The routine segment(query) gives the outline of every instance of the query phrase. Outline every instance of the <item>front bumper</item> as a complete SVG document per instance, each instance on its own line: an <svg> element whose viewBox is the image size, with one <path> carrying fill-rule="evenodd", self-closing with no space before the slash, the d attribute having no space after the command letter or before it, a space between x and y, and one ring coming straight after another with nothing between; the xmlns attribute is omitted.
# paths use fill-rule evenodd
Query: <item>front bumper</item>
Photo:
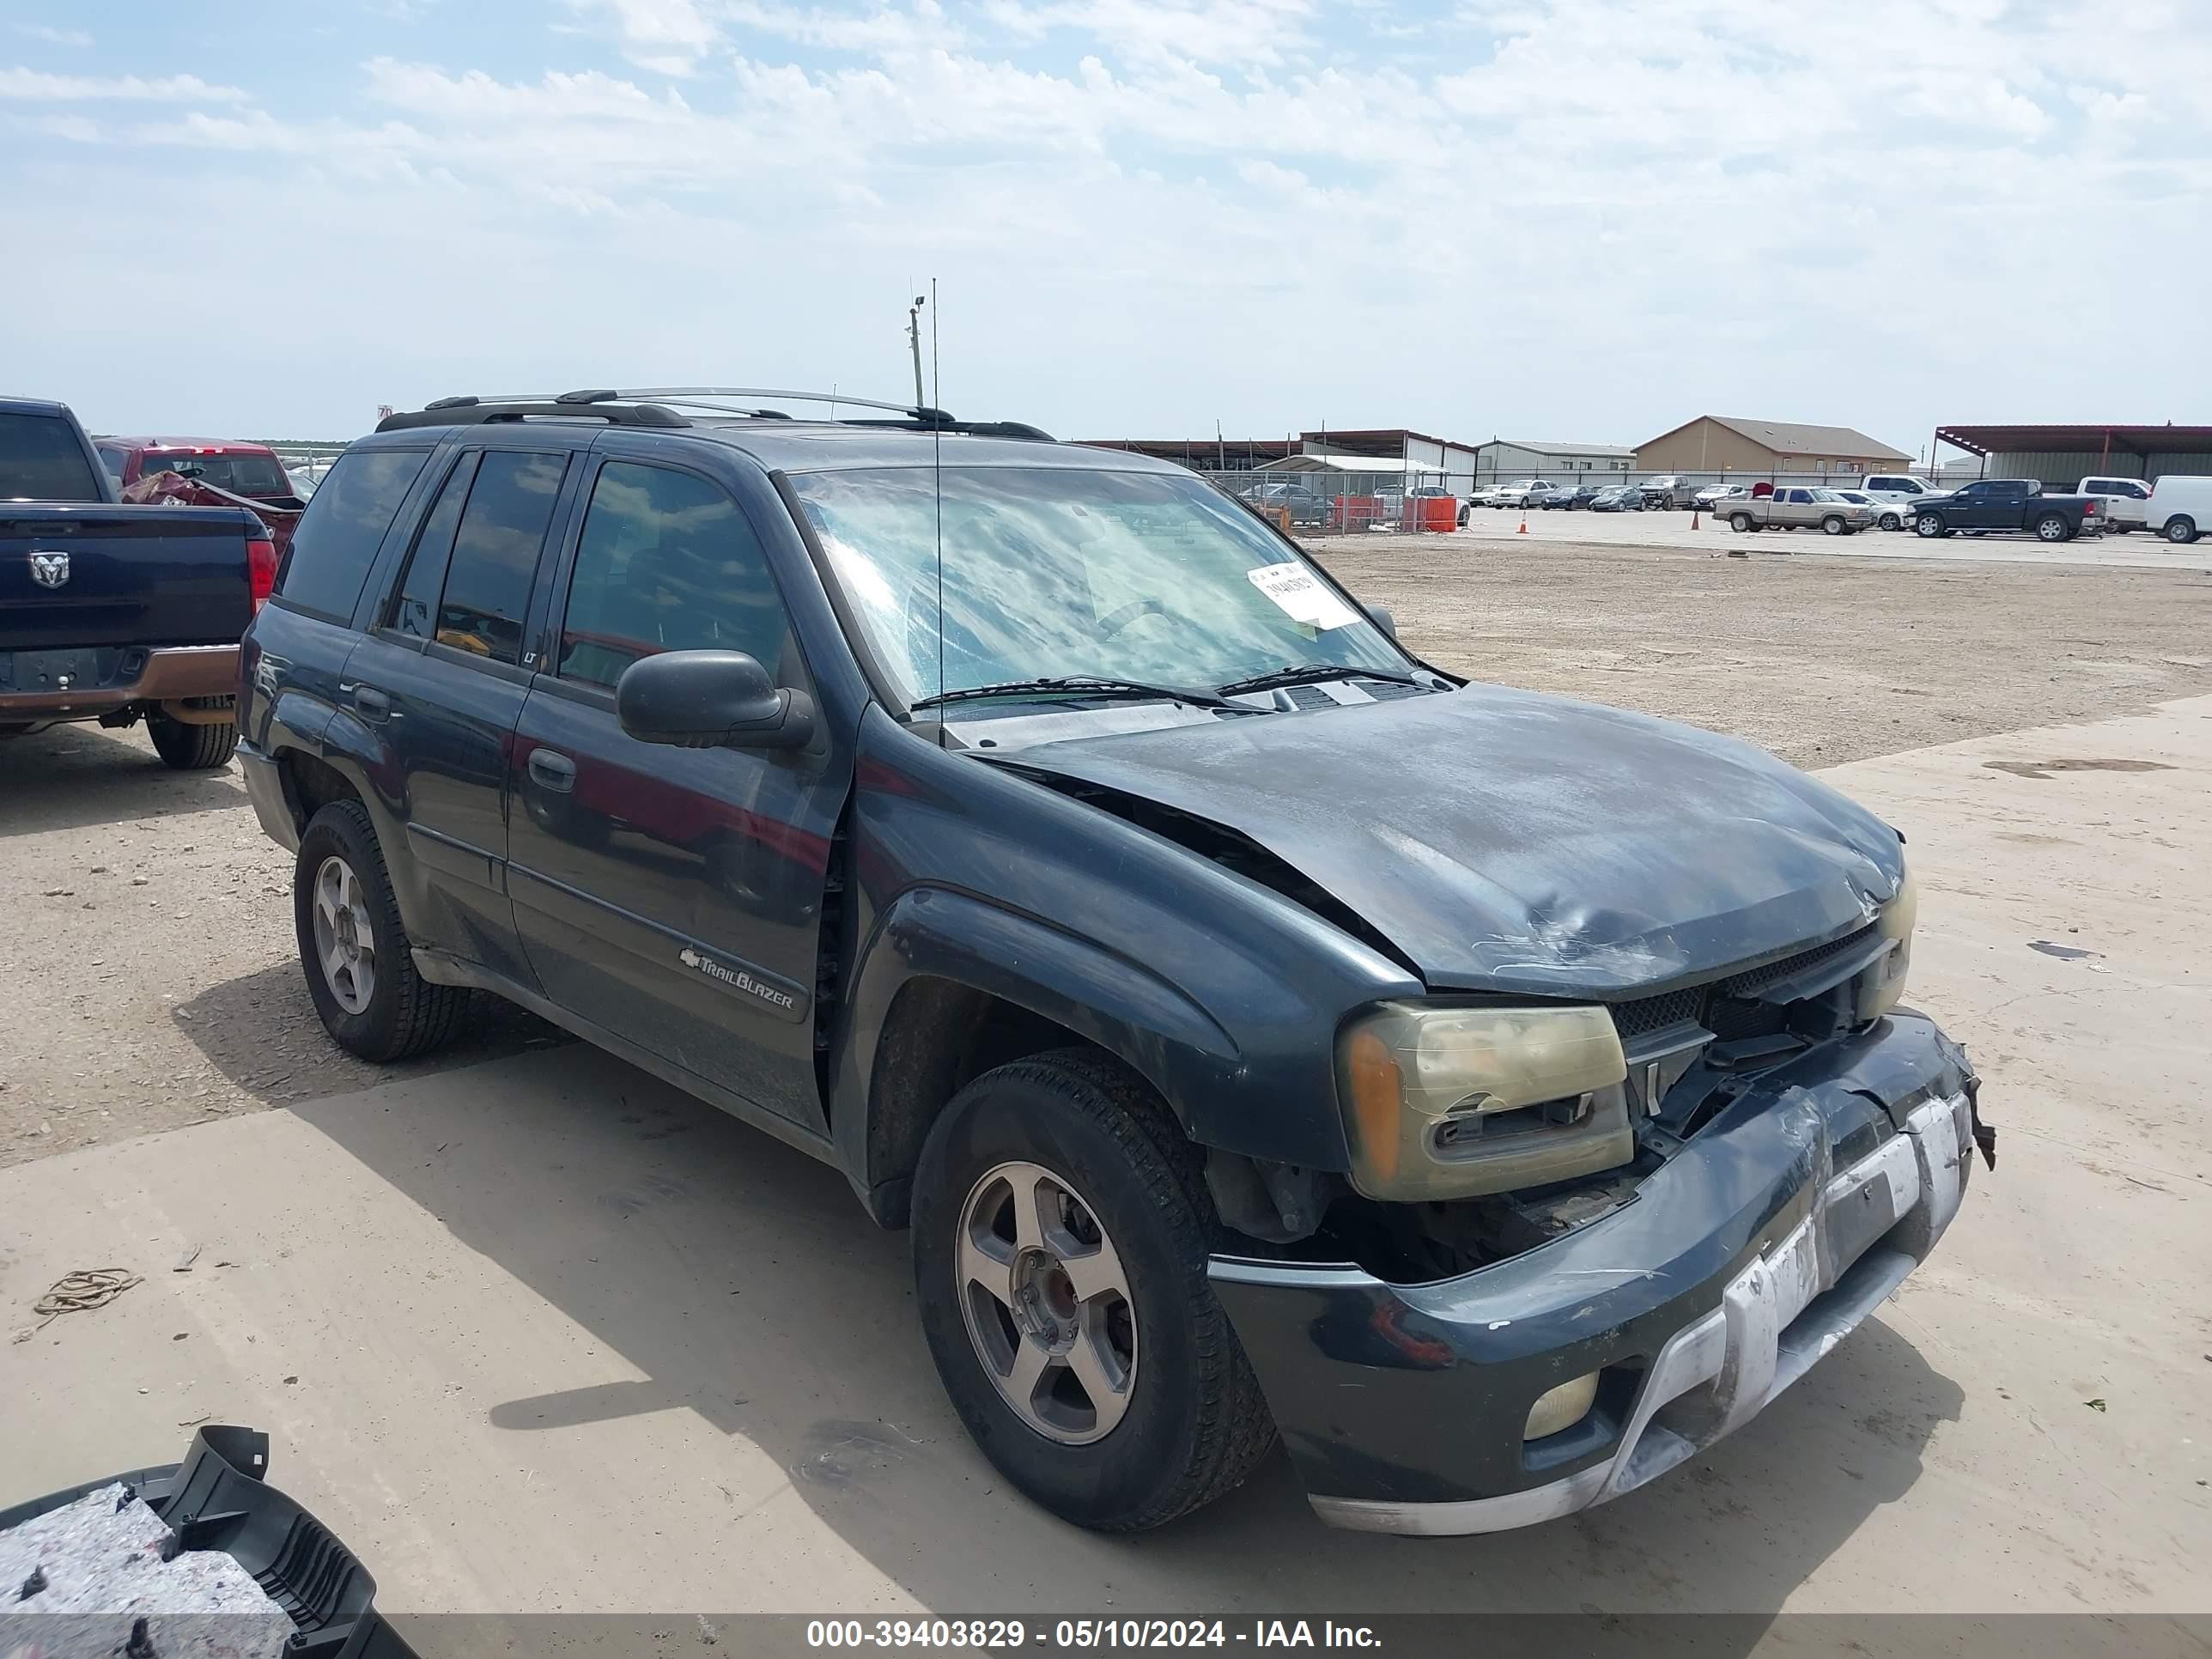
<svg viewBox="0 0 2212 1659"><path fill-rule="evenodd" d="M1639 1188L1632 1201L1600 1220L1525 1254L1434 1285L1391 1285L1358 1268L1215 1257L1210 1277L1256 1370L1317 1514L1334 1524L1379 1532L1455 1534L1511 1529L1605 1502L1654 1480L1747 1420L1840 1342L1925 1256L1958 1211L1974 1146L1973 1076L1963 1054L1923 1016L1899 1012L1760 1079ZM1535 1442L1522 1438L1529 1407L1548 1389L1595 1371L1601 1380L1591 1413L1573 1427Z"/></svg>

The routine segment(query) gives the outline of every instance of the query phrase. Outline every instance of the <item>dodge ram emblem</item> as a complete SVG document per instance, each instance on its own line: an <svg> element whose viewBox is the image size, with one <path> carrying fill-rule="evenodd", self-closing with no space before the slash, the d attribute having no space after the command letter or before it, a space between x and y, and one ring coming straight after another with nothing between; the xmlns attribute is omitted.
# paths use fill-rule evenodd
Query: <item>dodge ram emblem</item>
<svg viewBox="0 0 2212 1659"><path fill-rule="evenodd" d="M65 551L34 551L28 555L33 580L39 585L50 589L58 589L70 580L70 554Z"/></svg>

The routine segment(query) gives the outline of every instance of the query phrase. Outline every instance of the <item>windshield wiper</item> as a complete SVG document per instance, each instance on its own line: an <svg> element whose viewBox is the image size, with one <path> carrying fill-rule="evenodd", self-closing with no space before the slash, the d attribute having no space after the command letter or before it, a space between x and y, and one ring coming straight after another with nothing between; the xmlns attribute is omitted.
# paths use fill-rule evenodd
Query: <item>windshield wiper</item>
<svg viewBox="0 0 2212 1659"><path fill-rule="evenodd" d="M1121 698L1166 699L1206 708L1238 708L1221 696L1207 692L1105 677L1070 675L1021 679L951 690L914 700L908 708L916 710L960 702L997 696L1015 696L1025 694L1052 694Z"/></svg>
<svg viewBox="0 0 2212 1659"><path fill-rule="evenodd" d="M1288 665L1217 687L1217 691L1225 696L1299 684L1340 679L1366 678L1420 687L1424 684L1412 676L1395 672L1322 664Z"/></svg>

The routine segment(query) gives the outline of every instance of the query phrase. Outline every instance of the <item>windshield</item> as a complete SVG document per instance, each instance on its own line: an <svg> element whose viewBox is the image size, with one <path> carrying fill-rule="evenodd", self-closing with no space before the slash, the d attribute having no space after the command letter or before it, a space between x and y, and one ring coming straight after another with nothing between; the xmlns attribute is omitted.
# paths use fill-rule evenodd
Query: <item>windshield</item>
<svg viewBox="0 0 2212 1659"><path fill-rule="evenodd" d="M1048 677L1087 676L1208 689L1292 665L1327 665L1406 673L1409 661L1304 559L1234 501L1193 477L1166 474L1019 467L947 469L942 472L943 627L939 627L938 472L921 467L793 475L791 481L892 692L908 702L945 691Z"/></svg>
<svg viewBox="0 0 2212 1659"><path fill-rule="evenodd" d="M252 454L149 453L143 456L139 477L143 480L167 470L235 494L260 498L271 498L293 494L284 473L272 456Z"/></svg>

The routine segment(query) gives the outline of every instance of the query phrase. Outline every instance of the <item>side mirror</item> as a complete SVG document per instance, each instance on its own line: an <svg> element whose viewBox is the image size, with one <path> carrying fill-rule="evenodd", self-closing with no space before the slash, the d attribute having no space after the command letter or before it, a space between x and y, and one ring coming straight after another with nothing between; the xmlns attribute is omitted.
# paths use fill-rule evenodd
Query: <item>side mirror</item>
<svg viewBox="0 0 2212 1659"><path fill-rule="evenodd" d="M690 748L724 746L759 749L797 749L810 742L815 725L812 701L805 692L776 687L763 664L745 653L720 650L688 650L660 653L641 659L623 672L616 689L617 716L625 732L638 740Z"/></svg>
<svg viewBox="0 0 2212 1659"><path fill-rule="evenodd" d="M1372 604L1364 604L1364 607L1370 620L1387 635L1395 641L1398 638L1393 613L1385 607Z"/></svg>

